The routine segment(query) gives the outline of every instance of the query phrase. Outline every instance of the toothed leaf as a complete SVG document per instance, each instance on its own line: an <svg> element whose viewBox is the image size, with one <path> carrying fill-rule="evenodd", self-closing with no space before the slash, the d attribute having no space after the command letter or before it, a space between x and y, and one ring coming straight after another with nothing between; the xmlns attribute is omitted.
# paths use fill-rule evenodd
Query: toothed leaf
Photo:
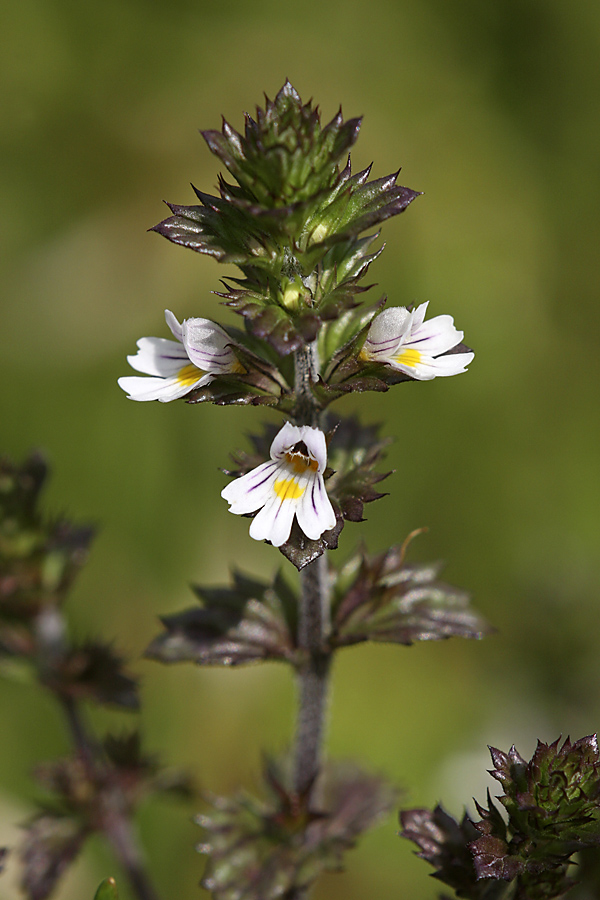
<svg viewBox="0 0 600 900"><path fill-rule="evenodd" d="M295 655L296 609L297 597L278 574L271 585L248 577L234 571L232 585L228 588L196 587L195 591L201 606L161 619L166 632L155 638L146 652L146 656L167 663L189 661L202 665L223 665L230 666L263 660L293 660Z"/></svg>
<svg viewBox="0 0 600 900"><path fill-rule="evenodd" d="M349 562L339 574L334 589L334 606L332 644L340 646L352 644L368 640L399 643L409 645L416 641L439 640L455 636L479 639L493 630L479 615L470 608L467 594L438 580L439 565L405 564L404 559L404 547L394 547L384 553L370 558L363 553Z"/></svg>
<svg viewBox="0 0 600 900"><path fill-rule="evenodd" d="M271 764L265 776L265 795L261 800L244 793L232 798L214 798L208 813L197 818L205 833L205 843L198 848L209 857L202 884L218 900L276 900L297 895L307 889L322 872L341 869L344 853L353 846L357 838L388 813L396 799L396 791L378 778L349 767L329 768L322 777L322 802L316 809L306 796L300 796L290 791L282 777Z"/></svg>

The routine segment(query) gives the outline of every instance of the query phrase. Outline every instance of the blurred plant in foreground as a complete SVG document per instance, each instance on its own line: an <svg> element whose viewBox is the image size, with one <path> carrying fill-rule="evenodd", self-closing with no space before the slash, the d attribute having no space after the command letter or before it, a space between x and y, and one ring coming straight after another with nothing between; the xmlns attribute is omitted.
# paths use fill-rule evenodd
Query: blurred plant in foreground
<svg viewBox="0 0 600 900"><path fill-rule="evenodd" d="M149 878L133 820L136 808L149 793L166 790L187 793L190 788L181 774L161 770L155 761L142 753L138 731L100 738L87 727L83 701L135 710L139 705L136 680L124 669L123 662L109 644L97 641L78 644L70 640L63 606L70 586L86 560L94 529L43 515L39 508L39 496L47 477L47 466L39 455L33 455L20 467L0 458L0 671L8 674L18 666L32 673L39 685L50 691L62 709L73 747L70 757L39 765L34 775L43 794L38 810L27 824L19 853L23 864L22 887L29 900L44 900L53 890L60 877L79 852L87 838L96 831L105 835L140 900L154 900L157 896ZM100 896L105 900L113 899L108 885Z"/></svg>

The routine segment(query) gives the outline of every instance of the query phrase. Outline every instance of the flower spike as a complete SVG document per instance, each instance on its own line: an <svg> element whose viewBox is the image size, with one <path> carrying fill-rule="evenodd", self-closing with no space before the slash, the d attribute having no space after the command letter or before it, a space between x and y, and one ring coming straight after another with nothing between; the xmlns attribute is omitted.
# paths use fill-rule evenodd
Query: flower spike
<svg viewBox="0 0 600 900"><path fill-rule="evenodd" d="M165 310L165 320L177 341L154 337L144 337L137 342L138 352L127 357L129 364L136 370L152 377L127 376L118 379L118 384L128 395L129 399L144 401L156 400L167 402L181 398L197 388L205 387L218 375L245 372L231 348L232 340L220 326L205 318L189 318L180 323L170 310Z"/></svg>
<svg viewBox="0 0 600 900"><path fill-rule="evenodd" d="M250 536L256 540L269 540L275 547L281 547L289 538L295 516L303 533L311 540L316 540L336 525L336 517L325 488L323 476L327 462L325 434L319 429L307 426L295 426L287 421L273 440L270 450L271 461L264 463L226 486L220 494L230 505L231 513L242 515L259 511L250 525Z"/></svg>
<svg viewBox="0 0 600 900"><path fill-rule="evenodd" d="M464 334L455 328L453 318L448 315L437 316L424 322L428 301L411 311L403 307L394 307L383 310L373 321L360 354L360 359L386 365L417 380L430 380L439 376L449 376L465 372L467 366L474 358L474 352L449 352L462 342Z"/></svg>

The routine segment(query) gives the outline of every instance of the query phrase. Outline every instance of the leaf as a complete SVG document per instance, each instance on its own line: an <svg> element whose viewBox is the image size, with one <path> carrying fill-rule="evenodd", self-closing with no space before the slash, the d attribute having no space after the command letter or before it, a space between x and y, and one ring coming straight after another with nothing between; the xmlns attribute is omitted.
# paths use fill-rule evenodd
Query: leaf
<svg viewBox="0 0 600 900"><path fill-rule="evenodd" d="M470 842L475 839L478 833L469 816L465 813L460 824L439 805L433 811L426 809L412 809L402 810L400 814L401 831L400 836L413 842L419 849L416 855L431 864L436 870L433 876L454 889L459 897L480 898L494 896L487 890L488 885L478 883L477 876L469 848Z"/></svg>
<svg viewBox="0 0 600 900"><path fill-rule="evenodd" d="M390 472L383 473L376 471L376 467L389 443L389 439L378 440L379 425L362 426L356 417L330 419L328 425L333 431L329 446L328 457L329 464L334 471L326 483L329 496L339 507L341 514L345 520L357 522L363 520L362 516L364 504L381 498L386 495L374 489L374 485L387 478Z"/></svg>
<svg viewBox="0 0 600 900"><path fill-rule="evenodd" d="M112 705L131 710L139 709L139 702L136 680L123 670L124 662L114 651L110 644L90 641L82 645L70 647L52 666L44 675L44 682L55 691L65 697L80 700L90 700L101 704Z"/></svg>
<svg viewBox="0 0 600 900"><path fill-rule="evenodd" d="M195 587L201 606L161 619L166 631L153 640L146 652L146 656L165 663L192 661L202 665L223 665L230 666L263 660L294 660L296 649L295 639L297 597L278 573L272 584L252 579L238 572L233 572L233 585L228 588Z"/></svg>
<svg viewBox="0 0 600 900"><path fill-rule="evenodd" d="M335 503L332 503L336 517L336 525L329 531L324 532L321 537L315 540L310 539L303 533L295 518L288 541L279 547L280 551L299 571L319 557L327 550L337 549L339 537L344 525L342 513Z"/></svg>
<svg viewBox="0 0 600 900"><path fill-rule="evenodd" d="M110 877L101 882L94 896L94 900L118 900L118 893L116 883L114 878Z"/></svg>
<svg viewBox="0 0 600 900"><path fill-rule="evenodd" d="M344 646L368 640L399 643L408 645L416 641L438 640L454 636L479 639L493 630L482 618L470 608L468 594L437 580L439 564L404 564L404 546L398 546L370 559L362 550L339 574L334 589L333 631L331 640L334 646Z"/></svg>
<svg viewBox="0 0 600 900"><path fill-rule="evenodd" d="M318 315L311 309L305 308L293 315L281 305L266 298L256 291L230 290L216 293L226 301L224 305L243 316L252 335L257 338L268 342L279 355L285 356L297 350L308 342L314 341L318 333L320 322Z"/></svg>
<svg viewBox="0 0 600 900"><path fill-rule="evenodd" d="M21 887L29 900L43 900L50 895L59 879L78 854L88 833L86 828L70 817L55 815L51 813L44 813L35 818L26 828L26 834L20 854L24 867Z"/></svg>
<svg viewBox="0 0 600 900"><path fill-rule="evenodd" d="M341 869L344 854L364 831L370 828L389 812L397 797L396 791L376 776L367 775L353 766L329 767L322 777L323 803L317 808L312 806L308 797L295 795L286 787L285 780L271 763L265 775L265 798L258 799L242 793L231 799L213 798L210 813L198 817L198 822L207 833L206 842L199 849L209 857L202 885L212 892L216 900L271 900L276 898L296 896L311 885L322 872Z"/></svg>
<svg viewBox="0 0 600 900"><path fill-rule="evenodd" d="M103 745L108 760L113 768L111 778L119 783L124 797L127 798L130 808L134 808L146 795L157 793L167 793L181 799L190 799L195 791L191 777L184 770L162 767L156 757L142 753L141 737L138 729L118 735L110 734L105 737Z"/></svg>
<svg viewBox="0 0 600 900"><path fill-rule="evenodd" d="M24 630L30 627L32 619L45 607L60 604L78 572L87 559L87 552L93 536L93 529L88 526L76 526L63 519L48 519L39 509L40 496L48 475L48 468L42 457L34 453L20 468L6 458L0 458L0 644L4 643L6 651L17 654L32 652L32 645L27 640Z"/></svg>

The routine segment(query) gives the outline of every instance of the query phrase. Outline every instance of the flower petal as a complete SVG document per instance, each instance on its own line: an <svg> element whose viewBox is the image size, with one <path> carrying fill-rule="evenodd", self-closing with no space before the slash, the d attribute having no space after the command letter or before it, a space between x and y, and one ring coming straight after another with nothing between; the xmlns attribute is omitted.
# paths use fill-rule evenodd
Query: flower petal
<svg viewBox="0 0 600 900"><path fill-rule="evenodd" d="M169 310L165 310L165 319L168 326L173 334L179 342L183 343L182 334L182 327L175 315Z"/></svg>
<svg viewBox="0 0 600 900"><path fill-rule="evenodd" d="M221 491L221 495L230 505L229 511L235 514L242 515L256 511L265 505L272 496L276 496L274 492L274 484L278 476L281 464L277 462L270 461L262 464L250 472L232 481Z"/></svg>
<svg viewBox="0 0 600 900"><path fill-rule="evenodd" d="M252 521L249 532L251 537L256 540L269 540L275 547L279 547L287 541L290 535L294 516L297 508L297 500L289 499L281 500L274 492L273 496Z"/></svg>
<svg viewBox="0 0 600 900"><path fill-rule="evenodd" d="M378 352L394 342L397 344L410 332L413 316L406 307L389 307L376 316L372 323L367 336L367 341L374 352Z"/></svg>
<svg viewBox="0 0 600 900"><path fill-rule="evenodd" d="M272 460L280 459L297 443L303 439L303 428L293 425L287 420L275 437L270 448L270 455Z"/></svg>
<svg viewBox="0 0 600 900"><path fill-rule="evenodd" d="M300 499L296 511L297 520L301 529L310 540L317 540L324 532L333 528L336 523L336 516L326 491L322 475L318 474L312 477L306 490Z"/></svg>
<svg viewBox="0 0 600 900"><path fill-rule="evenodd" d="M154 337L144 337L137 341L138 352L134 355L129 355L127 359L131 367L137 371L150 375L162 377L168 377L175 374L188 361L188 357L183 346L179 343L166 339Z"/></svg>
<svg viewBox="0 0 600 900"><path fill-rule="evenodd" d="M447 352L463 340L464 332L456 330L453 317L448 315L441 315L424 322L420 327L412 331L410 338L406 340L404 346L416 348L429 355L436 356Z"/></svg>
<svg viewBox="0 0 600 900"><path fill-rule="evenodd" d="M231 348L231 339L221 327L207 319L201 318L185 319L182 325L182 340L187 353L194 364L205 371L215 374L229 372L236 366L237 360Z"/></svg>
<svg viewBox="0 0 600 900"><path fill-rule="evenodd" d="M420 327L423 323L429 303L429 301L426 301L418 306L413 313L413 318L411 326L411 331L413 332Z"/></svg>
<svg viewBox="0 0 600 900"><path fill-rule="evenodd" d="M206 386L212 380L211 376L200 373L201 377L192 383L181 380L177 377L164 378L160 377L149 377L127 376L118 379L118 384L127 394L129 399L140 401L158 400L162 402L170 402L186 395L194 388Z"/></svg>
<svg viewBox="0 0 600 900"><path fill-rule="evenodd" d="M323 432L317 427L304 426L299 429L302 433L299 439L304 442L311 457L317 461L318 465L317 473L322 474L327 466L327 448L325 436Z"/></svg>
<svg viewBox="0 0 600 900"><path fill-rule="evenodd" d="M419 360L412 365L400 362L393 364L392 367L418 380L430 380L436 377L450 376L466 372L466 366L474 359L474 353L465 353L449 354L435 358L421 353Z"/></svg>

